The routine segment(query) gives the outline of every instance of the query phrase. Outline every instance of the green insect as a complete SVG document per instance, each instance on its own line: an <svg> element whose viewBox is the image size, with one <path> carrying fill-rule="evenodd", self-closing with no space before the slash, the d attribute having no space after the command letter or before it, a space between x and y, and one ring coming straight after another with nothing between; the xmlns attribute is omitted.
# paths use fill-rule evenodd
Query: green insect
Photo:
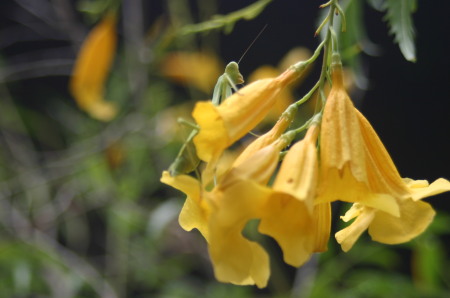
<svg viewBox="0 0 450 298"><path fill-rule="evenodd" d="M169 172L171 176L175 176L192 172L196 170L201 160L197 156L195 147L193 143L193 139L199 131L199 127L183 119L178 119L178 122L191 128L189 135L183 144L175 159L169 167ZM232 95L233 91L237 91L236 85L244 82L242 74L239 71L238 63L232 61L226 66L225 71L219 78L216 84L213 92L212 103L217 106L228 97Z"/></svg>
<svg viewBox="0 0 450 298"><path fill-rule="evenodd" d="M194 124L189 135L183 144L178 153L175 159L169 167L169 172L172 177L177 176L182 174L186 174L196 170L201 160L197 156L195 147L193 143L193 139L198 132L199 129ZM183 119L178 119L178 122L185 125L192 126L192 124L188 122Z"/></svg>
<svg viewBox="0 0 450 298"><path fill-rule="evenodd" d="M232 95L233 89L236 93L237 89L236 85L244 83L243 76L239 71L239 67L237 62L232 61L226 66L225 71L219 78L215 86L212 99L212 103L217 106L225 99Z"/></svg>

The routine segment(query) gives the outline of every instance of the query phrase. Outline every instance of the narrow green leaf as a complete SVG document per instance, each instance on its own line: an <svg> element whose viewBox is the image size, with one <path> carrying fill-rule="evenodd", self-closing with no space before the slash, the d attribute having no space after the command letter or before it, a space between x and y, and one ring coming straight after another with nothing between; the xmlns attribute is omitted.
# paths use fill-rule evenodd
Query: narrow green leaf
<svg viewBox="0 0 450 298"><path fill-rule="evenodd" d="M204 32L216 29L223 29L226 34L230 33L234 27L235 23L241 19L248 20L253 19L259 15L264 9L272 0L259 0L248 6L239 10L233 12L226 15L217 15L213 16L210 20L200 23L187 25L181 28L179 34L184 35L197 33Z"/></svg>
<svg viewBox="0 0 450 298"><path fill-rule="evenodd" d="M395 40L399 45L401 51L406 60L414 62L416 61L416 50L414 40L415 35L414 32L414 28L412 18L412 13L416 10L417 2L416 0L385 0L385 6L386 14L385 18L388 22L391 34L394 34Z"/></svg>

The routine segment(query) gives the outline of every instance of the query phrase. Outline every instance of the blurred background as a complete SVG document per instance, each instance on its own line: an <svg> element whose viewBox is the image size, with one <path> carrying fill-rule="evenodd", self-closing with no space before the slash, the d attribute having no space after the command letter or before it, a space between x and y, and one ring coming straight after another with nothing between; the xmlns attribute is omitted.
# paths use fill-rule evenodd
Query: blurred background
<svg viewBox="0 0 450 298"><path fill-rule="evenodd" d="M267 238L260 239L271 255L272 277L266 290L222 284L215 281L204 241L197 231L185 232L178 225L177 218L185 196L159 182L160 174L172 162L187 132L175 122L179 116L188 118L194 101L210 99L214 85L227 62L239 59L261 30L268 25L240 62L241 72L247 82L261 76L262 69L273 75L282 71L288 61L305 59L321 40L313 35L318 25L320 1L274 1L253 20L238 20L234 25L195 33L188 25L209 20L216 14L225 15L248 6L256 1L172 0L168 1L62 0L0 0L0 297L330 297L450 297L450 193L428 199L438 212L435 221L423 235L405 245L389 246L373 242L365 234L349 253L343 253L332 237L328 252L316 256L300 270L284 265L278 246ZM448 1L419 1L414 20L416 31L417 63L407 62L390 35L383 12L374 9L380 1L354 1L340 1L349 9L357 10L356 24L361 31L360 40L343 39L343 55L348 63L348 86L356 105L374 126L403 176L432 181L440 177L450 179L450 57ZM75 62L84 40L111 8L116 9L117 22L112 29L118 40L111 67L101 88L105 101L115 104L110 119L99 119L69 87ZM317 64L307 78L288 95L285 104L302 96L317 80L320 68ZM334 208L333 233L343 226L338 218L349 206L336 204Z"/></svg>

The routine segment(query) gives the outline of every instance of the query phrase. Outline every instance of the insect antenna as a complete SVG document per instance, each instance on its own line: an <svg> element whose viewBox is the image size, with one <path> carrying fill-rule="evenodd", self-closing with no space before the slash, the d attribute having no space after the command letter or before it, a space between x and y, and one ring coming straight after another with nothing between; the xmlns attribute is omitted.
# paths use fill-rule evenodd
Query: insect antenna
<svg viewBox="0 0 450 298"><path fill-rule="evenodd" d="M269 24L265 24L263 28L262 28L258 34L247 48L240 58L237 63L239 64L243 58L247 53L249 50L260 36L266 28L268 25Z"/></svg>

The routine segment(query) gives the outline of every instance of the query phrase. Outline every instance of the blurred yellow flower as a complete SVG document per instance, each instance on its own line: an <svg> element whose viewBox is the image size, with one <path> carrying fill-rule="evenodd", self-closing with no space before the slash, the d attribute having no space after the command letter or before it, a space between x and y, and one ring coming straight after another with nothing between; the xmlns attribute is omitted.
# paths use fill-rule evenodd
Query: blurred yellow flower
<svg viewBox="0 0 450 298"><path fill-rule="evenodd" d="M421 199L444 192L450 191L450 182L441 178L429 185L427 181L423 180L415 181L407 178L402 181L411 193L411 198L404 198L399 200L400 216L397 217L385 212L356 203L350 208L342 219L347 222L354 218L356 218L351 225L336 233L336 238L344 251L349 251L361 234L367 229L372 239L379 242L389 244L397 244L409 241L424 232L433 219L435 213L430 204L420 201Z"/></svg>
<svg viewBox="0 0 450 298"><path fill-rule="evenodd" d="M198 155L202 160L208 162L220 156L224 149L228 147L247 133L259 123L268 113L276 101L278 95L285 87L300 75L294 71L289 69L279 76L275 78L259 80L250 84L239 90L218 106L214 106L211 102L198 102L195 107L193 112L193 116L200 128L199 133L194 139Z"/></svg>
<svg viewBox="0 0 450 298"><path fill-rule="evenodd" d="M108 121L114 118L117 112L115 105L104 100L104 92L105 82L109 73L113 60L115 54L117 41L116 26L117 19L115 15L111 13L105 16L102 20L89 34L85 40L81 48L74 66L71 79L69 83L69 88L79 107L88 113L93 118L104 121Z"/></svg>
<svg viewBox="0 0 450 298"><path fill-rule="evenodd" d="M224 70L223 64L218 57L211 53L203 52L176 52L167 55L162 62L161 69L163 75L180 84L191 85L208 94L212 92L213 88L219 77Z"/></svg>

